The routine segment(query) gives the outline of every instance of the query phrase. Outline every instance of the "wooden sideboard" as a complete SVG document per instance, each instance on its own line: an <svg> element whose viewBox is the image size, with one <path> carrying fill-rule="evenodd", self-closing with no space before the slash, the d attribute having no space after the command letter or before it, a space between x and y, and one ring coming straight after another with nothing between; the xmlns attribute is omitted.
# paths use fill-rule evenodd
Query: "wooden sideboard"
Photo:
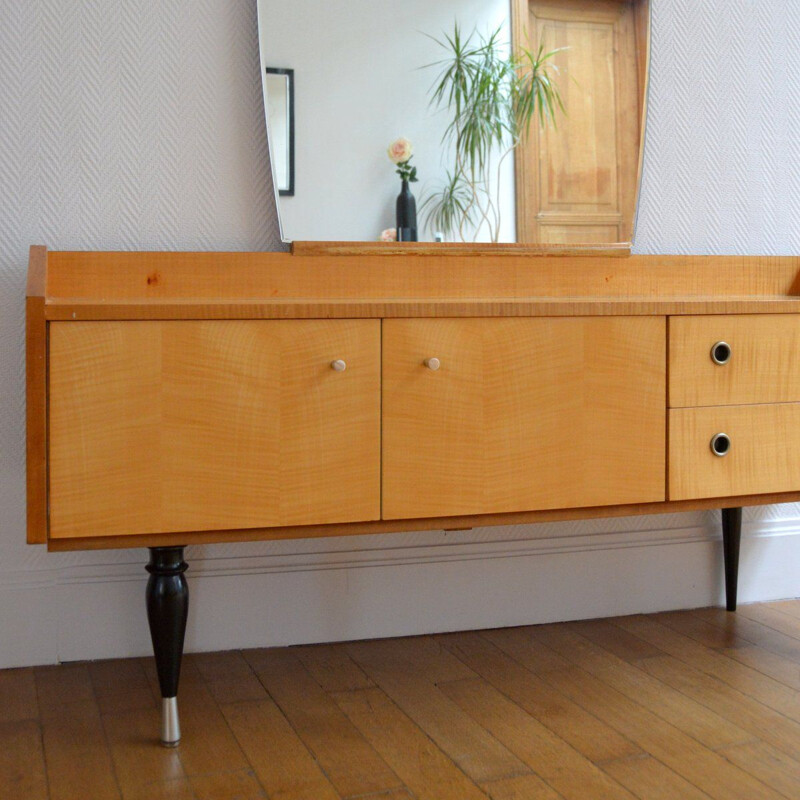
<svg viewBox="0 0 800 800"><path fill-rule="evenodd" d="M606 257L584 254L537 255L518 249L408 248L310 249L308 254L51 252L31 249L27 306L28 541L56 550L148 546L150 553L147 607L164 703L163 742L178 741L176 696L188 601L183 550L186 544L493 525L722 507L728 609L735 609L742 505L800 501L800 258Z"/></svg>

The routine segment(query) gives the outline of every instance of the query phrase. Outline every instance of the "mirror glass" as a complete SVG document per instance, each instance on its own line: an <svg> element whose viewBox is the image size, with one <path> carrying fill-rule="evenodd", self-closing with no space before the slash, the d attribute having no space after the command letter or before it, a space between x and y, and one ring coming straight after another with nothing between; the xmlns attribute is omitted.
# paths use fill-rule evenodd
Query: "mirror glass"
<svg viewBox="0 0 800 800"><path fill-rule="evenodd" d="M584 245L631 243L638 191L646 100L650 16L648 0L409 0L400 6L383 0L348 0L343 4L312 0L259 0L259 35L271 152L284 240L333 241L401 240Z"/></svg>

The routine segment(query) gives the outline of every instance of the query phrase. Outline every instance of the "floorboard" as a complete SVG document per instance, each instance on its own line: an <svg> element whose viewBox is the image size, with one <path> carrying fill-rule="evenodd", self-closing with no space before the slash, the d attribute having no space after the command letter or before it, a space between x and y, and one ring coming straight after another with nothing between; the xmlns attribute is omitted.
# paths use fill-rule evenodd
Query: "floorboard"
<svg viewBox="0 0 800 800"><path fill-rule="evenodd" d="M398 800L768 800L800 796L800 600L742 606L736 615L717 608L610 619L372 641L186 655L181 683L182 744L172 751L158 745L159 695L152 659L130 659L0 671L0 797L22 800Z"/></svg>

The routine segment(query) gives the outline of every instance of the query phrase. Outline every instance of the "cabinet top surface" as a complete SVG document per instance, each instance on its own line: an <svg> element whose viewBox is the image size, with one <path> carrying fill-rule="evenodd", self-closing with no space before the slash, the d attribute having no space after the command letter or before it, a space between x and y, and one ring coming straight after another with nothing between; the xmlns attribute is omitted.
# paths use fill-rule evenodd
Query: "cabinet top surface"
<svg viewBox="0 0 800 800"><path fill-rule="evenodd" d="M648 315L751 313L800 313L800 257L631 256L619 258L585 255L487 257L454 254L337 256L272 253L105 252L48 252L44 247L33 247L29 267L28 296L42 299L47 320L97 319L350 318L354 317Z"/></svg>

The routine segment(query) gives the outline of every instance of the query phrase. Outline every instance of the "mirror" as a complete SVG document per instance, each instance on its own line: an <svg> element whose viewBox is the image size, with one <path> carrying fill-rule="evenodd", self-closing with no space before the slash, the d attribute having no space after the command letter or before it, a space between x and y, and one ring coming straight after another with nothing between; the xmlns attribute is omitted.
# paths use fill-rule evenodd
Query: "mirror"
<svg viewBox="0 0 800 800"><path fill-rule="evenodd" d="M279 209L284 240L342 242L392 240L392 228L420 241L485 242L580 246L631 242L639 187L649 54L650 0L411 0L399 7L384 0L349 0L345 4L312 0L258 0L258 18L263 80L274 177L281 190ZM457 24L463 64L472 53L472 74L494 79L470 86L476 112L469 118L435 99L434 91L453 55ZM456 146L470 139L466 119L489 128L483 109L489 106L503 133L476 155ZM525 96L526 86L532 99L526 107L507 98ZM494 95L486 95L485 85L501 86ZM287 174L295 175L291 195ZM547 97L547 83L556 91Z"/></svg>

